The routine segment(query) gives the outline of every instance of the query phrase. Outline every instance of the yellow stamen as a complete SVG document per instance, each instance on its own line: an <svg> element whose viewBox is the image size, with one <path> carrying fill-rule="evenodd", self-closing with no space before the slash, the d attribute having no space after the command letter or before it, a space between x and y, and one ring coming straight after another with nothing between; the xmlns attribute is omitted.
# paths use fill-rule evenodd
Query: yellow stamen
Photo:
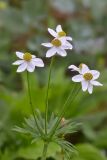
<svg viewBox="0 0 107 160"><path fill-rule="evenodd" d="M80 70L81 68L82 70L83 64L82 62L79 66Z"/></svg>
<svg viewBox="0 0 107 160"><path fill-rule="evenodd" d="M66 33L63 31L59 32L58 31L58 36L61 37L66 36Z"/></svg>
<svg viewBox="0 0 107 160"><path fill-rule="evenodd" d="M94 76L90 73L85 73L83 76L85 80L91 80L93 77Z"/></svg>
<svg viewBox="0 0 107 160"><path fill-rule="evenodd" d="M23 59L26 61L30 61L32 59L32 55L30 53L26 52L23 56Z"/></svg>
<svg viewBox="0 0 107 160"><path fill-rule="evenodd" d="M51 41L52 44L57 47L61 46L61 41L59 39L55 39Z"/></svg>

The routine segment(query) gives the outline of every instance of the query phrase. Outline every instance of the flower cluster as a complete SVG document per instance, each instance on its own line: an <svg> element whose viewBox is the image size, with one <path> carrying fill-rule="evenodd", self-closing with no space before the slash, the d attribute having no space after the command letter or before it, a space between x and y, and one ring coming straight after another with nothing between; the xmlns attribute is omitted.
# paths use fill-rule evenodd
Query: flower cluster
<svg viewBox="0 0 107 160"><path fill-rule="evenodd" d="M52 42L47 43L43 43L40 45L42 45L49 48L47 52L46 53L46 57L51 57L57 54L63 57L67 56L67 54L66 50L70 49L71 51L73 47L72 44L68 41L72 41L72 37L66 35L66 34L63 30L61 26L62 25L57 25L56 30L55 32L53 29L48 28L48 32L54 37L51 41ZM87 91L91 94L93 91L93 86L102 86L102 84L95 80L99 78L100 74L101 73L95 70L90 70L88 66L84 64L80 64L79 67L77 67L74 65L69 65L71 66L67 67L73 71L77 71L79 74L73 77L72 76L72 81L75 82L81 82L82 86L82 90L84 91L89 90ZM35 67L44 67L44 63L42 59L41 58L37 58L35 55L31 55L31 54L27 52L25 53L20 52L16 52L16 56L21 59L16 61L12 64L15 65L19 65L17 72L22 72L26 70L29 72L33 72L35 69Z"/></svg>
<svg viewBox="0 0 107 160"><path fill-rule="evenodd" d="M46 53L46 57L51 57L55 55L56 54L61 55L59 56L65 57L67 54L66 50L68 49L72 50L73 46L68 42L73 40L72 39L72 38L68 36L66 36L66 34L62 29L61 25L59 25L56 27L56 31L55 31L52 29L48 28L48 31L54 38L51 42L47 43L42 43L42 45L49 48L49 49Z"/></svg>

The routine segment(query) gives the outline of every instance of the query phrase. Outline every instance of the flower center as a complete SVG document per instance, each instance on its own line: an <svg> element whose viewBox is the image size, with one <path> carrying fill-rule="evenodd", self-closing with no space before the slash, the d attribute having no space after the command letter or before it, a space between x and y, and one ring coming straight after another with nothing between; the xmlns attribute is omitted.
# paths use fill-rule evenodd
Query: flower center
<svg viewBox="0 0 107 160"><path fill-rule="evenodd" d="M57 47L61 46L61 41L57 39L55 39L51 41L52 44Z"/></svg>
<svg viewBox="0 0 107 160"><path fill-rule="evenodd" d="M85 73L83 76L85 80L91 80L93 77L94 76L90 73Z"/></svg>
<svg viewBox="0 0 107 160"><path fill-rule="evenodd" d="M30 61L32 59L32 55L30 53L26 52L23 56L23 59L26 61Z"/></svg>
<svg viewBox="0 0 107 160"><path fill-rule="evenodd" d="M82 69L83 64L82 62L79 66L80 69Z"/></svg>
<svg viewBox="0 0 107 160"><path fill-rule="evenodd" d="M58 36L61 37L66 36L66 33L63 31L59 32L58 31Z"/></svg>

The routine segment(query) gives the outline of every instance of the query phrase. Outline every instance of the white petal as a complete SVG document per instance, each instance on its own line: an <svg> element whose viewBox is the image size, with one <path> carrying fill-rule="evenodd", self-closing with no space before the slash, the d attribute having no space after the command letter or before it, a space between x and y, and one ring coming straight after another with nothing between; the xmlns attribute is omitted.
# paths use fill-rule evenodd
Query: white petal
<svg viewBox="0 0 107 160"><path fill-rule="evenodd" d="M34 60L33 58L31 62L36 66L39 67L44 67L44 63L43 63L42 59L38 58L34 58Z"/></svg>
<svg viewBox="0 0 107 160"><path fill-rule="evenodd" d="M32 58L35 58L37 56L33 55L32 54Z"/></svg>
<svg viewBox="0 0 107 160"><path fill-rule="evenodd" d="M72 76L72 81L77 82L81 82L83 80L83 76L81 75L77 75L73 77Z"/></svg>
<svg viewBox="0 0 107 160"><path fill-rule="evenodd" d="M46 57L51 57L55 55L56 53L56 49L54 47L50 49L46 52Z"/></svg>
<svg viewBox="0 0 107 160"><path fill-rule="evenodd" d="M64 57L67 56L67 52L65 50L61 49L58 48L57 52L60 56Z"/></svg>
<svg viewBox="0 0 107 160"><path fill-rule="evenodd" d="M19 65L23 63L25 61L23 60L18 60L13 63L11 64L15 65Z"/></svg>
<svg viewBox="0 0 107 160"><path fill-rule="evenodd" d="M16 54L18 58L23 59L23 57L24 53L20 52L17 51Z"/></svg>
<svg viewBox="0 0 107 160"><path fill-rule="evenodd" d="M66 42L66 37L62 37L58 39L61 41L62 45L65 45L67 41Z"/></svg>
<svg viewBox="0 0 107 160"><path fill-rule="evenodd" d="M58 32L62 32L62 28L61 25L57 25L56 30Z"/></svg>
<svg viewBox="0 0 107 160"><path fill-rule="evenodd" d="M95 81L90 81L91 84L95 86L103 86L103 84L99 83L101 82Z"/></svg>
<svg viewBox="0 0 107 160"><path fill-rule="evenodd" d="M17 72L21 72L25 71L25 70L27 67L27 63L25 62L23 63L18 67Z"/></svg>
<svg viewBox="0 0 107 160"><path fill-rule="evenodd" d="M42 43L41 45L45 46L46 47L50 47L54 46L50 43Z"/></svg>
<svg viewBox="0 0 107 160"><path fill-rule="evenodd" d="M100 72L95 70L91 70L90 73L92 73L93 76L93 80L97 79L98 77L99 79L100 73Z"/></svg>
<svg viewBox="0 0 107 160"><path fill-rule="evenodd" d="M70 43L66 41L65 44L64 43L62 47L65 49L72 49L73 47L71 43L70 45Z"/></svg>
<svg viewBox="0 0 107 160"><path fill-rule="evenodd" d="M57 37L57 33L52 29L48 28L48 32L54 37Z"/></svg>
<svg viewBox="0 0 107 160"><path fill-rule="evenodd" d="M93 91L93 85L89 83L88 87L88 91L91 95Z"/></svg>
<svg viewBox="0 0 107 160"><path fill-rule="evenodd" d="M90 71L87 65L83 64L82 67L81 73L84 74Z"/></svg>
<svg viewBox="0 0 107 160"><path fill-rule="evenodd" d="M71 41L72 41L72 37L68 36L66 36L66 40Z"/></svg>
<svg viewBox="0 0 107 160"><path fill-rule="evenodd" d="M88 87L88 83L90 82L84 80L80 83L82 83L82 90L85 91L86 91Z"/></svg>
<svg viewBox="0 0 107 160"><path fill-rule="evenodd" d="M79 73L80 69L74 65L70 65L68 68L74 71L78 71Z"/></svg>
<svg viewBox="0 0 107 160"><path fill-rule="evenodd" d="M32 62L28 62L27 65L27 69L29 72L33 72L35 68L35 66Z"/></svg>

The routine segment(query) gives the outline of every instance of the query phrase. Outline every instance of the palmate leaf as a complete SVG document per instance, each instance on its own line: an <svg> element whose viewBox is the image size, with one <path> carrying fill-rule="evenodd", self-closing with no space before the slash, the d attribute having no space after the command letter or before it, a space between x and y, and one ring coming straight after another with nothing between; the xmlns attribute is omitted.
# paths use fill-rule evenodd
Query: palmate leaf
<svg viewBox="0 0 107 160"><path fill-rule="evenodd" d="M32 138L32 142L33 142L38 139L41 139L41 135L37 127L34 117L32 115L28 118L25 118L24 120L24 124L23 122L22 127L15 126L13 129L13 130L23 134L30 135ZM40 122L38 119L37 122L39 121L38 126L39 124L39 127L43 128L40 126Z"/></svg>
<svg viewBox="0 0 107 160"><path fill-rule="evenodd" d="M80 127L80 123L76 123L71 121L72 120L68 121L70 120L66 121L63 125L63 126L60 125L57 129L55 133L56 136L57 134L57 136L61 134L64 135L71 133L72 133L76 132L79 127Z"/></svg>
<svg viewBox="0 0 107 160"><path fill-rule="evenodd" d="M24 121L24 123L22 123L22 127L20 127L14 126L16 127L12 130L20 132L21 134L21 132L27 134L25 133L29 133L34 134L32 133L36 134L34 133L39 134L40 134L40 133L37 127L34 117L32 115L28 118L25 118ZM39 110L36 110L35 112L35 116L37 123L39 127L45 135L45 120L42 116ZM56 117L55 118L54 113L52 113L49 123L47 125L48 129L48 133L50 133L53 127L58 119L58 117Z"/></svg>
<svg viewBox="0 0 107 160"><path fill-rule="evenodd" d="M56 123L58 119L58 117L55 117L54 113L52 113L48 124L48 133L50 133Z"/></svg>
<svg viewBox="0 0 107 160"><path fill-rule="evenodd" d="M76 152L76 148L69 142L61 138L56 138L52 140L59 145L62 149L66 158L69 159L70 159L70 158L74 152L75 154Z"/></svg>
<svg viewBox="0 0 107 160"><path fill-rule="evenodd" d="M71 157L73 153L77 153L76 149L73 144L69 142L64 139L64 135L71 133L73 133L77 131L77 130L80 126L80 124L78 123L76 123L71 120L65 120L64 124L62 124L60 123L56 130L52 139L53 141L59 145L60 145L60 146L62 149L64 153L64 155L68 158L66 159L71 159Z"/></svg>
<svg viewBox="0 0 107 160"><path fill-rule="evenodd" d="M26 129L16 126L11 130L21 133L28 134L29 133Z"/></svg>
<svg viewBox="0 0 107 160"><path fill-rule="evenodd" d="M41 113L37 108L36 111L36 119L37 119L40 126L44 131L45 123L43 122L45 122L43 117L42 117Z"/></svg>
<svg viewBox="0 0 107 160"><path fill-rule="evenodd" d="M32 140L32 144L34 141L35 140L40 139L40 134L31 130L29 129L31 128L23 128L16 126L13 128L13 131L20 132L18 133L25 134L31 136Z"/></svg>
<svg viewBox="0 0 107 160"><path fill-rule="evenodd" d="M35 126L35 130L37 130L37 126L36 128L35 123L33 116L32 116L28 119L26 118L24 119L26 123L29 127L34 129Z"/></svg>
<svg viewBox="0 0 107 160"><path fill-rule="evenodd" d="M64 139L64 136L67 134L76 132L79 127L80 124L78 122L78 124L74 122L71 120L65 120L63 124L60 121L60 123L54 132L51 138L51 136L50 136L55 126L58 119L58 117L54 116L54 113L52 113L52 114L49 121L47 125L47 131L48 131L46 135L45 134L45 120L42 116L42 115L39 110L36 110L35 113L35 119L34 117L32 115L28 118L25 118L21 129L21 127L14 126L16 127L12 130L19 132L23 134L30 135L32 139L31 143L37 142L37 140L41 140L46 141L46 139L49 143L52 142L53 142L59 145L62 149L64 153L65 156L66 154L67 159L70 159L72 153L76 151L74 146L69 142ZM42 136L37 126L38 123L39 128L42 130L43 134ZM34 122L36 117L37 124Z"/></svg>
<svg viewBox="0 0 107 160"><path fill-rule="evenodd" d="M25 128L25 129L30 131L30 132L39 134L39 131L38 130L34 119L32 115L29 119L25 118L25 123L23 123L23 128Z"/></svg>

